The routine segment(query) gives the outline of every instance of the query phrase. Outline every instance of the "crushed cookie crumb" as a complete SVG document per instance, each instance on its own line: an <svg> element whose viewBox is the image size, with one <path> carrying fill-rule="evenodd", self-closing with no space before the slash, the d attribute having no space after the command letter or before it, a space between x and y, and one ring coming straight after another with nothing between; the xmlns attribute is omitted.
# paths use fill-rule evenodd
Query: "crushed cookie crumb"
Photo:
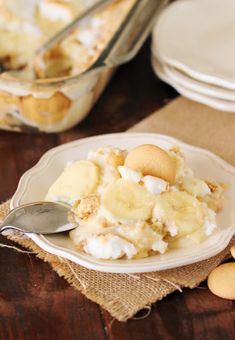
<svg viewBox="0 0 235 340"><path fill-rule="evenodd" d="M76 216L77 217L81 219L88 219L88 218L91 214L95 214L97 212L99 205L99 199L97 195L89 195L77 201L76 201L72 209L73 212Z"/></svg>

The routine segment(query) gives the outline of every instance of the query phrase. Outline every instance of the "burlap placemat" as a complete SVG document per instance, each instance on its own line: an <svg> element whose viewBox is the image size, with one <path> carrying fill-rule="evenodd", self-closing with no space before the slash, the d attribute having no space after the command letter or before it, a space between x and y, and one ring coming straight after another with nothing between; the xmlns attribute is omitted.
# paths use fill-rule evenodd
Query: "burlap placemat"
<svg viewBox="0 0 235 340"><path fill-rule="evenodd" d="M81 292L88 298L100 305L109 312L112 316L120 321L124 321L133 316L136 312L153 303L160 300L170 293L176 290L180 290L185 287L194 288L207 278L208 274L225 259L229 252L230 247L235 244L235 238L233 238L227 248L219 254L207 260L190 265L174 269L151 273L139 274L118 274L102 273L87 269L82 267L62 258L52 255L42 250L32 241L28 239L12 236L11 239L35 253L40 258L49 263L52 267L59 275L64 277L70 284ZM152 115L131 129L130 131L154 132L168 134L189 143L206 148L216 153L235 166L235 114L221 112L180 97L162 109ZM4 218L9 210L9 202L0 205L0 221Z"/></svg>

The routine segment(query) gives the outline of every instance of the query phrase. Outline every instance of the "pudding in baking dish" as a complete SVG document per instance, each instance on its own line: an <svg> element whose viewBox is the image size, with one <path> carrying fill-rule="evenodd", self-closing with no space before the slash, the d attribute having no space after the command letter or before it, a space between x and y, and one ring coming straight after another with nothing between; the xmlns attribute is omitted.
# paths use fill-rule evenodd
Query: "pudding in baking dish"
<svg viewBox="0 0 235 340"><path fill-rule="evenodd" d="M216 213L222 209L223 203L223 185L211 180L203 180L195 177L192 170L185 163L184 157L180 150L176 147L169 150L164 150L154 145L141 145L129 151L111 147L106 147L88 151L87 159L73 162L67 166L50 188L45 199L51 201L62 201L71 205L70 220L77 227L70 232L71 239L78 250L85 252L99 259L140 258L158 254L162 254L172 248L191 246L201 242L216 229Z"/></svg>
<svg viewBox="0 0 235 340"><path fill-rule="evenodd" d="M19 77L42 78L54 78L79 74L88 68L98 57L108 42L120 25L128 12L135 2L135 0L117 0L110 4L101 11L94 15L88 20L82 23L64 40L52 50L47 53L44 59L40 59L35 68L35 74L22 71L28 64L32 58L37 48L38 48L53 35L68 24L79 14L96 2L98 0L81 1L67 0L0 0L0 64L3 70L22 70L18 74Z"/></svg>
<svg viewBox="0 0 235 340"><path fill-rule="evenodd" d="M83 11L86 7L86 1L82 0L83 1L44 0L0 0L0 37L1 41L0 50L0 62L3 69L20 69L26 65L32 57L36 49L46 40L56 32L70 22L79 11Z"/></svg>
<svg viewBox="0 0 235 340"><path fill-rule="evenodd" d="M19 131L28 127L48 132L56 132L65 130L73 126L84 118L100 95L110 79L114 68L103 69L93 73L88 71L84 77L80 77L81 73L87 71L111 45L112 40L124 26L124 22L129 22L136 0L120 0L112 1L104 8L79 25L71 34L50 50L37 58L33 58L35 52L39 47L59 30L66 26L79 14L98 0L0 0L0 111L0 128ZM73 76L77 78L70 81Z"/></svg>

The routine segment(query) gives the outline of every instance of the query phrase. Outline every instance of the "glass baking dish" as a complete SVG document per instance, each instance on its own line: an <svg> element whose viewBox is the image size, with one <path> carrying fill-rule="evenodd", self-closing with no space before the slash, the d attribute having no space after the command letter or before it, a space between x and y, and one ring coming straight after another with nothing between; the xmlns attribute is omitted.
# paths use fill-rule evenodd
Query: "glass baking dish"
<svg viewBox="0 0 235 340"><path fill-rule="evenodd" d="M87 70L80 74L68 77L42 79L30 80L14 77L11 72L2 73L0 77L0 129L17 131L21 132L26 131L43 131L49 133L63 131L70 128L80 122L88 113L105 88L117 66L128 61L136 55L149 33L151 29L158 11L167 1L161 0L136 0L119 27L113 35L106 46L102 51L97 60Z"/></svg>

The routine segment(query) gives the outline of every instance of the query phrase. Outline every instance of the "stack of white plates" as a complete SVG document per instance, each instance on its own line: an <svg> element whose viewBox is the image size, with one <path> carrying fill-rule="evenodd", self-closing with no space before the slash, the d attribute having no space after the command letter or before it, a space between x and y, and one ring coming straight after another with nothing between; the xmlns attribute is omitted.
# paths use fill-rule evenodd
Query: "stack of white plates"
<svg viewBox="0 0 235 340"><path fill-rule="evenodd" d="M155 72L160 78L174 87L178 92L187 97L221 110L235 112L235 0L180 0L168 6L161 14L158 19L153 32L152 47L152 64Z"/></svg>

